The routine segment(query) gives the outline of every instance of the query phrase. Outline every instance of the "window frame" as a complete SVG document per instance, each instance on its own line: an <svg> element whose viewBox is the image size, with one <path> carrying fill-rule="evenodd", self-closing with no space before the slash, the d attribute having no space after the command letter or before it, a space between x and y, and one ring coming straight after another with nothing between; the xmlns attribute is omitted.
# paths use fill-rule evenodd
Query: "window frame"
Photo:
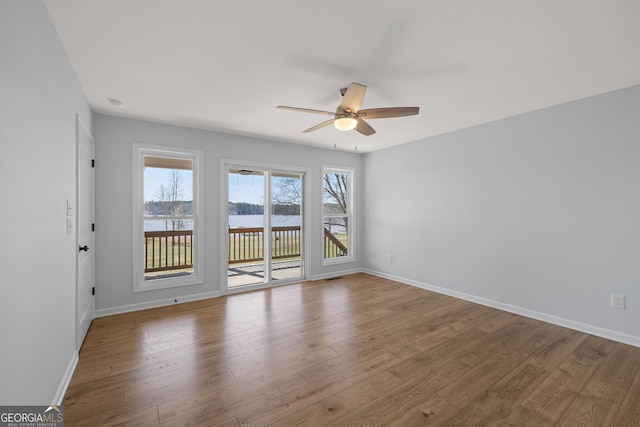
<svg viewBox="0 0 640 427"><path fill-rule="evenodd" d="M201 173L204 154L201 150L134 143L132 148L133 192L133 202L132 209L133 215L132 242L133 292L141 292L200 284L204 284L204 271L202 263L204 256L202 209L203 195L202 175ZM145 219L144 210L144 175L145 167L144 160L145 156L159 157L172 159L191 160L192 164L192 218L193 234L192 251L193 273L187 276L160 278L145 281L144 272L144 223Z"/></svg>
<svg viewBox="0 0 640 427"><path fill-rule="evenodd" d="M355 258L356 249L354 244L355 240L355 227L354 223L355 219L354 199L355 177L356 172L354 168L323 165L321 177L321 235L321 247L322 261L321 265L324 266L354 262ZM324 176L331 173L347 174L347 199L346 204L347 210L346 214L326 214L324 209L325 199L325 191ZM331 258L325 258L324 236L325 222L326 218L347 218L347 256L343 256Z"/></svg>

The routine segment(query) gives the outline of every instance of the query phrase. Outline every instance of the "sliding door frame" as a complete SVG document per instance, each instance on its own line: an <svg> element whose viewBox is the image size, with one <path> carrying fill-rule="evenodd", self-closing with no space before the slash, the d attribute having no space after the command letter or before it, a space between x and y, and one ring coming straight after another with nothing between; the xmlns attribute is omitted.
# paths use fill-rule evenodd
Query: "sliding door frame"
<svg viewBox="0 0 640 427"><path fill-rule="evenodd" d="M308 236L311 213L311 169L303 167L296 166L226 159L220 159L220 166L220 289L221 294L225 294L265 288L287 284L293 282L288 280L279 280L274 283L271 276L271 245L265 245L264 252L265 271L266 277L265 283L253 284L230 289L228 285L228 270L229 266L228 253L228 244L229 240L228 225L229 177L230 169L253 169L268 172L270 179L265 180L265 206L267 202L271 205L271 178L273 173L292 173L301 175L302 183L302 191L301 232L302 236L301 249L301 265L302 277L293 281L303 281L307 279L309 273L307 268L308 264L307 257L310 253L310 240ZM269 215L264 214L264 229L271 230L271 209L268 209Z"/></svg>

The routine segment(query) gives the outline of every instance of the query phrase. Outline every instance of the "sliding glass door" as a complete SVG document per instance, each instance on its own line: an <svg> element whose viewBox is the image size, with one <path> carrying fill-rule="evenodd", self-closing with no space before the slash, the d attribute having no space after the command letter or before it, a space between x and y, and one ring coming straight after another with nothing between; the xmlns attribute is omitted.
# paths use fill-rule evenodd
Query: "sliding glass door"
<svg viewBox="0 0 640 427"><path fill-rule="evenodd" d="M304 277L303 263L302 202L303 174L298 172L276 171L264 168L232 166L226 168L228 191L226 223L227 239L227 289L233 289L254 286L261 286L298 280Z"/></svg>

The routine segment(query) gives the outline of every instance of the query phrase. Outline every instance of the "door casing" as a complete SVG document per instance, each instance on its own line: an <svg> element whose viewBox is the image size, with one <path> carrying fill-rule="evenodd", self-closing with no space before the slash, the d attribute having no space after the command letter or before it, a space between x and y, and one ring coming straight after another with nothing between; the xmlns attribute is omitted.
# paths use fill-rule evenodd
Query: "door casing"
<svg viewBox="0 0 640 427"><path fill-rule="evenodd" d="M75 218L76 230L76 350L80 350L91 323L95 315L95 298L94 294L95 278L95 195L94 151L95 147L94 138L76 113L76 214ZM80 251L79 248L86 245L88 249Z"/></svg>

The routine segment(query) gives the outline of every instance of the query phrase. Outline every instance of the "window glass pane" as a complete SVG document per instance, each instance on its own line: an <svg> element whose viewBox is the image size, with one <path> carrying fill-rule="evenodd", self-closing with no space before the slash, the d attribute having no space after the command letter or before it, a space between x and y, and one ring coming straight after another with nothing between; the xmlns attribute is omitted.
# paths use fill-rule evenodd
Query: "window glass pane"
<svg viewBox="0 0 640 427"><path fill-rule="evenodd" d="M265 273L264 248L265 235L264 230L265 225L264 214L265 172L243 169L229 169L228 174L228 273L227 287L232 288L265 283L266 278Z"/></svg>
<svg viewBox="0 0 640 427"><path fill-rule="evenodd" d="M193 234L194 229L193 210L193 184L192 161L187 159L177 159L153 157L147 156L145 160L145 165L153 164L166 167L145 167L144 172L144 276L145 280L162 279L193 274Z"/></svg>
<svg viewBox="0 0 640 427"><path fill-rule="evenodd" d="M348 255L348 218L344 217L331 217L329 218L325 218L324 227L324 255L325 259L329 259L339 257L343 257Z"/></svg>
<svg viewBox="0 0 640 427"><path fill-rule="evenodd" d="M282 280L289 280L303 276L302 261L302 218L301 214L302 190L302 176L298 174L291 174L279 172L273 172L271 179L271 194L272 198L271 221L272 230L271 255L271 281Z"/></svg>
<svg viewBox="0 0 640 427"><path fill-rule="evenodd" d="M343 214L347 213L348 203L348 179L349 175L346 173L325 173L323 178L324 190L324 214Z"/></svg>
<svg viewBox="0 0 640 427"><path fill-rule="evenodd" d="M324 234L323 238L324 246L324 259L328 260L332 259L336 260L342 258L346 262L352 255L349 249L350 244L351 226L351 211L350 200L352 196L350 193L351 189L351 171L335 169L325 169L323 176L323 191L324 195L323 210L323 220Z"/></svg>
<svg viewBox="0 0 640 427"><path fill-rule="evenodd" d="M144 190L145 216L191 216L193 213L192 205L193 197L193 174L191 170L171 169L164 168L146 167L144 171ZM174 221L173 226L177 226L181 224Z"/></svg>
<svg viewBox="0 0 640 427"><path fill-rule="evenodd" d="M145 220L144 245L144 274L145 280L149 280L183 276L193 274L193 228L179 230L173 229L165 230L166 225L162 225L163 229L157 231L158 220Z"/></svg>

